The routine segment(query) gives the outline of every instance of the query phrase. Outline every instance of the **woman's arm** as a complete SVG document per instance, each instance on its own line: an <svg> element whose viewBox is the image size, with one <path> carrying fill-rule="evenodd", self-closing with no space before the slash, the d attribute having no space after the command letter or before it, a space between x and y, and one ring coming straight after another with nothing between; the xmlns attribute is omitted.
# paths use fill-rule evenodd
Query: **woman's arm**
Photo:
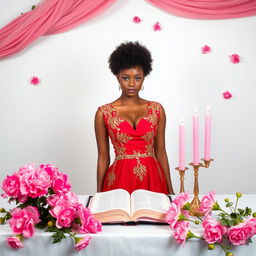
<svg viewBox="0 0 256 256"><path fill-rule="evenodd" d="M165 147L165 135L166 117L165 112L162 106L160 110L160 115L158 125L158 129L157 134L155 138L154 145L155 154L157 159L160 163L162 167L166 178L168 193L170 194L174 194L173 187L172 189L172 184L170 174L168 159Z"/></svg>
<svg viewBox="0 0 256 256"><path fill-rule="evenodd" d="M105 175L110 163L109 146L109 140L106 127L104 121L103 113L99 110L97 110L95 117L95 132L97 144L98 153L97 168L97 192L101 192L103 187L103 183Z"/></svg>

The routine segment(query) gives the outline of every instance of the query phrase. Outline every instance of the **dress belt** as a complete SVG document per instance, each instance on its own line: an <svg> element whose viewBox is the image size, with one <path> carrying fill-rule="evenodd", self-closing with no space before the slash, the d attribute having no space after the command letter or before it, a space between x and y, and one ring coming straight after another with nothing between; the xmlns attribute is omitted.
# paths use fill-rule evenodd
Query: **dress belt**
<svg viewBox="0 0 256 256"><path fill-rule="evenodd" d="M138 153L130 155L120 155L116 156L115 160L116 158L116 160L127 159L135 159L149 157L155 157L155 156L154 152L149 152L151 153Z"/></svg>

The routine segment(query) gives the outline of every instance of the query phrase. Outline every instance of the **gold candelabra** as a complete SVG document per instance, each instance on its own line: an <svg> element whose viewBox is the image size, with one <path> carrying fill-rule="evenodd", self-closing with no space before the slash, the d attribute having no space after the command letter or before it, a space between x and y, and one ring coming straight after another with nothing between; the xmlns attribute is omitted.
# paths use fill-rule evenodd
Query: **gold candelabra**
<svg viewBox="0 0 256 256"><path fill-rule="evenodd" d="M200 211L199 212L200 205L200 201L198 196L199 194L199 185L198 181L199 169L200 167L209 168L210 164L210 162L214 160L214 159L207 160L203 159L200 159L205 163L199 163L198 165L194 165L193 163L188 164L192 166L193 166L194 172L194 187L193 191L194 193L194 197L190 204L191 208L190 216L191 215L195 215L202 216L205 214ZM185 170L180 170L179 167L174 168L178 171L179 171L180 181L180 193L185 192L184 186L185 174L185 172L190 168L185 167Z"/></svg>
<svg viewBox="0 0 256 256"><path fill-rule="evenodd" d="M199 169L200 167L209 168L211 160L212 161L214 160L212 159L208 160L202 159L200 159L204 161L204 165L203 163L199 163L198 165L194 165L193 163L190 163L191 166L193 166L194 172L194 197L190 204L191 208L190 216L191 215L193 215L204 216L204 212L203 214L200 210L199 212L200 205L200 201L198 196L199 192L199 186L198 181Z"/></svg>
<svg viewBox="0 0 256 256"><path fill-rule="evenodd" d="M179 167L174 168L178 171L179 171L180 179L180 193L185 192L184 186L185 172L185 171L189 169L190 168L185 167L185 168L184 170L180 170Z"/></svg>

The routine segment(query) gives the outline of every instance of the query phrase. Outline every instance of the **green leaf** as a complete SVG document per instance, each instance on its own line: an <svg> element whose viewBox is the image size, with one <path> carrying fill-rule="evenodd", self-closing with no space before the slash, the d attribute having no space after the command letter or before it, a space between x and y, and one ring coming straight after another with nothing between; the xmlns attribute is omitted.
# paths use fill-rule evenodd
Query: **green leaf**
<svg viewBox="0 0 256 256"><path fill-rule="evenodd" d="M244 214L244 210L239 208L240 209L237 209L242 216Z"/></svg>
<svg viewBox="0 0 256 256"><path fill-rule="evenodd" d="M245 210L244 216L247 216L251 215L252 211L251 208L246 207Z"/></svg>
<svg viewBox="0 0 256 256"><path fill-rule="evenodd" d="M227 208L232 206L233 204L233 202L229 202L225 205Z"/></svg>
<svg viewBox="0 0 256 256"><path fill-rule="evenodd" d="M232 212L231 215L230 213L231 218L236 219L237 218L237 214Z"/></svg>

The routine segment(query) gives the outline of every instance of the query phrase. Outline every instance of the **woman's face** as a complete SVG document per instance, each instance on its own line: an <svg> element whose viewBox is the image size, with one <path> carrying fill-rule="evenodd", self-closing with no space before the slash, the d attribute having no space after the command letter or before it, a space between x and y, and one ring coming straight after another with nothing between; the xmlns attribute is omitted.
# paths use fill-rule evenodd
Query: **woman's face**
<svg viewBox="0 0 256 256"><path fill-rule="evenodd" d="M130 68L121 70L117 76L122 92L122 94L129 96L134 96L138 94L142 86L144 79L144 73L142 68L138 66L137 66Z"/></svg>

